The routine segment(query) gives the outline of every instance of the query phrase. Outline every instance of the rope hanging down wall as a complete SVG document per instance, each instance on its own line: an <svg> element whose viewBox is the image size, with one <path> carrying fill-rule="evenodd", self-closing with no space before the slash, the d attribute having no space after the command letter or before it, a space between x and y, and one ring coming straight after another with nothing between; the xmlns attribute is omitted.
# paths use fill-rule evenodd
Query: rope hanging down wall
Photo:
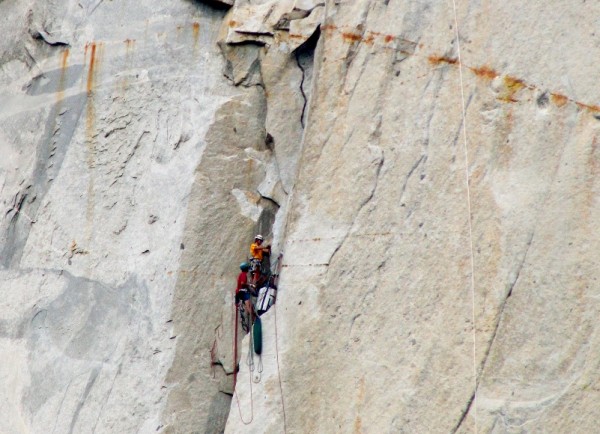
<svg viewBox="0 0 600 434"><path fill-rule="evenodd" d="M459 64L459 70L462 122L464 159L465 165L466 194L468 217L469 238L470 254L471 276L471 286L470 284L472 308L471 315L473 347L473 385L474 389L473 394L472 403L474 423L474 432L477 434L478 430L477 404L477 389L478 385L476 355L476 336L475 313L475 290L473 240L472 228L471 207L470 177L469 172L469 161L467 141L466 107L464 91L463 70L463 63L461 55L460 36L457 14L456 1L452 0L455 29L455 36L457 44L457 52ZM469 410L468 407L463 418Z"/></svg>

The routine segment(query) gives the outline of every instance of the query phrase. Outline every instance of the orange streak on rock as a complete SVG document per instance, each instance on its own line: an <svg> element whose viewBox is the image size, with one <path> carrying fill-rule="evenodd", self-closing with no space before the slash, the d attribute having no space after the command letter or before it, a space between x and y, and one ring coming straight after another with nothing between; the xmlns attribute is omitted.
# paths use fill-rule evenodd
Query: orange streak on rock
<svg viewBox="0 0 600 434"><path fill-rule="evenodd" d="M476 76L489 80L491 80L495 78L499 75L496 71L492 69L487 66L484 66L475 68L471 67L469 68Z"/></svg>
<svg viewBox="0 0 600 434"><path fill-rule="evenodd" d="M515 102L519 101L514 97L522 88L528 87L523 80L510 76L505 76L503 79L505 88L502 97L501 95L498 99L505 102Z"/></svg>
<svg viewBox="0 0 600 434"><path fill-rule="evenodd" d="M65 85L66 74L68 65L68 59L70 51L67 47L61 54L60 67L61 71L58 83L57 96L57 102L62 101L64 97Z"/></svg>
<svg viewBox="0 0 600 434"><path fill-rule="evenodd" d="M61 57L61 68L62 70L66 69L66 68L68 64L68 59L70 52L69 48L67 48L62 52Z"/></svg>
<svg viewBox="0 0 600 434"><path fill-rule="evenodd" d="M555 93L551 93L551 100L556 106L561 107L562 107L568 103L569 99L565 96L561 94Z"/></svg>
<svg viewBox="0 0 600 434"><path fill-rule="evenodd" d="M458 64L458 59L456 58L452 58L445 56L435 56L433 55L428 57L428 61L433 65L446 64L454 65Z"/></svg>
<svg viewBox="0 0 600 434"><path fill-rule="evenodd" d="M343 38L346 42L352 43L359 42L363 40L362 35L355 33L349 32L345 32L341 34Z"/></svg>
<svg viewBox="0 0 600 434"><path fill-rule="evenodd" d="M593 113L597 113L600 112L600 106L587 104L579 102L576 102L576 104L579 108L587 110Z"/></svg>
<svg viewBox="0 0 600 434"><path fill-rule="evenodd" d="M90 44L91 49L90 60L88 71L86 88L89 96L92 92L94 87L94 75L96 60L96 52L97 46L95 42ZM87 51L87 45L86 47L86 53Z"/></svg>

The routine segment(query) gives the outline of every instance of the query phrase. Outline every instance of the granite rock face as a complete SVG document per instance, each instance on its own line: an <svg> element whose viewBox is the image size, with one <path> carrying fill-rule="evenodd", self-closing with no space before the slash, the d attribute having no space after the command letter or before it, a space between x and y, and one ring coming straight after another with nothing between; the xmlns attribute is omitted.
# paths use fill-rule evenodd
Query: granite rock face
<svg viewBox="0 0 600 434"><path fill-rule="evenodd" d="M599 238L591 223L599 218L598 173L599 90L592 81L598 70L592 59L598 51L592 17L599 11L596 5L556 2L518 7L510 2L493 5L457 1L456 16L452 2L327 2L317 50L300 167L295 181L284 244L285 258L276 312L269 312L264 323L279 333L265 335L264 351L278 349L279 367L266 355L260 384L252 384L253 401L245 365L237 384L245 422L252 402L254 422L246 427L240 418L234 398L226 432L313 433L350 432L380 433L463 432L515 433L530 432L592 432L598 417L596 382L597 312ZM569 17L557 12L567 7Z"/></svg>
<svg viewBox="0 0 600 434"><path fill-rule="evenodd" d="M0 407L2 433L47 432L155 432L165 425L168 398L180 379L166 376L175 363L181 322L177 312L178 283L193 270L181 269L186 257L186 228L198 169L204 150L208 151L207 132L224 106L235 101L235 92L221 77L223 62L215 41L225 12L191 3L73 1L27 2L4 1L0 3L1 26L8 36L0 42L0 199L3 209L0 225L0 278L3 301L0 305L0 337L3 360ZM211 389L206 388L207 403L212 401ZM201 369L195 363L189 371Z"/></svg>
<svg viewBox="0 0 600 434"><path fill-rule="evenodd" d="M26 1L0 0L0 129L0 287L4 301L0 305L0 411L1 433L192 433L404 433L439 432L534 433L595 432L598 418L598 291L600 239L594 225L600 216L598 172L600 117L595 19L600 7L590 2L479 2L294 0L178 1ZM277 304L263 316L263 359L248 354L249 340L239 329L236 362L232 292L239 266L256 232L263 233L283 257Z"/></svg>

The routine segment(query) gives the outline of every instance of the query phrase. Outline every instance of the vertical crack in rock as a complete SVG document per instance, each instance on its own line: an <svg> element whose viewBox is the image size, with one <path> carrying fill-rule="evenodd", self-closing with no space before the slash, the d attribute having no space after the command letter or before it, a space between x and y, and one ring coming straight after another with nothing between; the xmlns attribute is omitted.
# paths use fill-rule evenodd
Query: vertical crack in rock
<svg viewBox="0 0 600 434"><path fill-rule="evenodd" d="M295 50L294 54L298 68L301 70L302 74L301 83L300 81L299 89L303 98L303 105L300 118L300 122L303 129L305 127L305 123L304 118L308 100L307 96L304 90L305 74L305 70L302 65L300 61L300 57L299 50Z"/></svg>
<svg viewBox="0 0 600 434"><path fill-rule="evenodd" d="M375 170L375 175L374 184L372 189L369 195L360 205L355 218L351 227L346 233L340 243L335 249L332 253L326 264L331 264L334 257L337 253L342 247L352 232L354 227L357 223L358 216L361 216L362 211L365 207L374 197L379 183L380 173L385 161L385 157L383 153L380 157ZM381 125L381 122L378 123Z"/></svg>
<svg viewBox="0 0 600 434"><path fill-rule="evenodd" d="M303 64L303 59L309 58L314 61L314 56L317 45L320 38L320 30L318 27L309 38L293 52L298 67L302 74L301 81L299 87L299 89L303 99L303 105L301 113L301 124L303 129L306 123L305 119L308 106L309 98L305 89L308 80L308 85L310 88L311 75L306 76L312 72L307 70L307 69ZM308 89L309 93L310 89Z"/></svg>
<svg viewBox="0 0 600 434"><path fill-rule="evenodd" d="M426 154L422 154L419 159L415 162L407 174L404 181L402 188L401 187L400 202L402 203L404 196L406 192L407 186L410 179L418 167L427 160L427 156Z"/></svg>
<svg viewBox="0 0 600 434"><path fill-rule="evenodd" d="M515 277L509 286L509 290L506 296L506 300L511 296L514 288L518 280L526 259L531 246L535 231L532 231L529 236L527 241L526 248L521 261L517 269Z"/></svg>
<svg viewBox="0 0 600 434"><path fill-rule="evenodd" d="M515 276L508 286L508 290L504 299L499 309L496 322L489 343L477 372L477 384L479 383L479 379L483 374L490 354L496 339L497 334L503 317L505 308L516 284L519 278L530 249L535 231L531 231L528 237L525 251L515 273Z"/></svg>
<svg viewBox="0 0 600 434"><path fill-rule="evenodd" d="M453 146L456 147L461 135L461 131L462 131L464 125L463 120L461 115L461 119L453 140ZM472 92L468 98L465 105L465 109L464 113L465 117L467 116L468 110L475 94L475 92Z"/></svg>
<svg viewBox="0 0 600 434"><path fill-rule="evenodd" d="M59 417L61 413L62 409L70 388L73 382L77 377L75 377L70 379L65 389L56 413L53 430L52 429L52 434L54 434L56 430L56 427L59 421Z"/></svg>
<svg viewBox="0 0 600 434"><path fill-rule="evenodd" d="M70 425L69 434L72 434L76 423L79 417L81 411L86 402L86 400L98 377L101 368L97 367L91 371L84 391L80 399L74 412L72 420Z"/></svg>
<svg viewBox="0 0 600 434"><path fill-rule="evenodd" d="M456 434L464 422L466 418L469 413L475 399L476 393L475 395L475 391L471 396L467 403L467 404L454 428L452 429L451 434Z"/></svg>
<svg viewBox="0 0 600 434"><path fill-rule="evenodd" d="M94 426L92 430L92 434L96 433L95 432L101 417L104 411L104 409L112 393L117 377L121 374L123 363L123 358L122 356L117 371L114 376L109 389L106 395L98 412Z"/></svg>

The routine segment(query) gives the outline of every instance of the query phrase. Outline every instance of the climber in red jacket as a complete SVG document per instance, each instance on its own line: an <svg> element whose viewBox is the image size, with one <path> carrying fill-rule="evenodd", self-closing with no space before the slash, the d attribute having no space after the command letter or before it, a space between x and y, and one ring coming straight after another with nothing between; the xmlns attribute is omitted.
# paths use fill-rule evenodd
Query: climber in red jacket
<svg viewBox="0 0 600 434"><path fill-rule="evenodd" d="M237 279L237 284L235 296L236 304L238 304L241 300L244 304L244 308L246 312L253 320L255 316L253 310L251 300L251 296L249 291L248 272L250 270L250 266L247 262L243 262L240 266L241 271Z"/></svg>

